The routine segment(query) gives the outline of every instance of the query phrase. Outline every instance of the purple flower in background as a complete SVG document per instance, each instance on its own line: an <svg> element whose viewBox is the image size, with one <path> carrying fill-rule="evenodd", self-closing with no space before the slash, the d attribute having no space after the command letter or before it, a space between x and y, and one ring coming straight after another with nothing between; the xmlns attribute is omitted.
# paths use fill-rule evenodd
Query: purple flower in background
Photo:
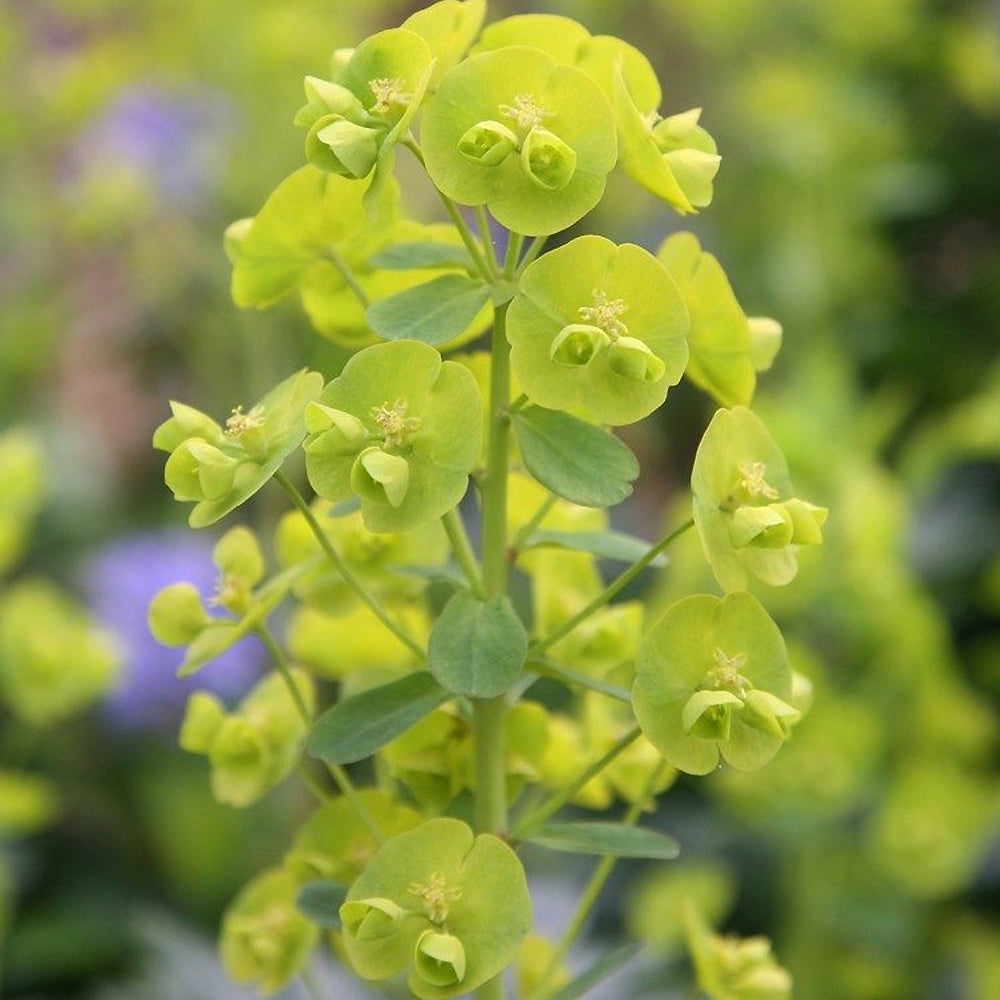
<svg viewBox="0 0 1000 1000"><path fill-rule="evenodd" d="M243 693L259 674L266 661L266 653L255 638L246 638L207 666L197 676L180 679L175 677L185 650L163 647L149 634L146 617L149 600L166 585L183 581L194 585L206 600L212 596L217 571L212 562L212 540L180 532L150 532L115 540L98 553L85 568L85 585L94 614L115 634L123 652L122 680L106 701L108 718L122 728L171 727L179 723L188 696L194 689L208 689L227 699Z"/></svg>
<svg viewBox="0 0 1000 1000"><path fill-rule="evenodd" d="M231 128L232 114L227 101L218 92L202 91L189 95L176 94L150 86L137 86L122 91L115 96L78 139L71 159L77 181L96 172L112 171L116 176L126 171L139 176L167 207L178 209L196 207L209 192L214 179L221 175L225 162L226 139Z"/></svg>

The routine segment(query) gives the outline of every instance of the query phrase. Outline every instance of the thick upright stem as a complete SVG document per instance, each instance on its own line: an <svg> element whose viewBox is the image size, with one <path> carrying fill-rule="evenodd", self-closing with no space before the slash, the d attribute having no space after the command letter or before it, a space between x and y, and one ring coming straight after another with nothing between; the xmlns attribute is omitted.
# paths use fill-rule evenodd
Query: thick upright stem
<svg viewBox="0 0 1000 1000"><path fill-rule="evenodd" d="M496 598L506 595L508 578L507 499L509 419L506 411L510 400L509 348L505 328L506 305L496 308L493 329L486 474L483 491L483 583L487 597ZM475 793L475 823L478 831L503 834L507 826L504 728L507 709L506 700L502 697L473 700L473 722L476 784ZM505 990L502 976L498 976L476 990L476 1000L504 1000Z"/></svg>

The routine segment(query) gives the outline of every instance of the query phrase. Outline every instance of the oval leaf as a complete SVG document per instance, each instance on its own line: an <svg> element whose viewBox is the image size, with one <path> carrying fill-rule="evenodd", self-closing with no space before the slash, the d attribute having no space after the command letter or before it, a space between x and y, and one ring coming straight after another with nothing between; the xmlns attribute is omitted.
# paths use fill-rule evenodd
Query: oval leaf
<svg viewBox="0 0 1000 1000"><path fill-rule="evenodd" d="M599 558L629 563L633 563L646 556L652 547L649 542L626 533L616 531L596 532L572 532L547 529L538 529L532 535L524 548L553 547L592 553ZM664 555L655 557L651 565L662 566L668 561Z"/></svg>
<svg viewBox="0 0 1000 1000"><path fill-rule="evenodd" d="M459 592L451 599L435 624L430 637L428 652L428 666L435 678L452 693L482 698L496 697L506 692L520 674L527 654L528 636L509 599L505 597L483 602L466 593Z"/></svg>
<svg viewBox="0 0 1000 1000"><path fill-rule="evenodd" d="M322 927L340 931L339 909L346 898L347 887L328 881L309 882L301 888L296 898L296 905L300 912L311 921Z"/></svg>
<svg viewBox="0 0 1000 1000"><path fill-rule="evenodd" d="M571 822L546 824L525 835L526 841L549 849L567 853L664 860L673 860L679 855L680 847L676 840L664 834L650 829L607 822Z"/></svg>
<svg viewBox="0 0 1000 1000"><path fill-rule="evenodd" d="M414 241L396 244L385 248L370 258L368 263L375 268L390 270L419 270L443 267L448 268L459 267L469 270L473 270L474 264L465 247L446 243L430 241Z"/></svg>
<svg viewBox="0 0 1000 1000"><path fill-rule="evenodd" d="M335 705L317 719L306 746L308 753L331 764L349 764L365 759L381 747L403 733L451 697L427 671L421 671L358 694Z"/></svg>
<svg viewBox="0 0 1000 1000"><path fill-rule="evenodd" d="M447 274L374 303L367 311L368 322L378 335L388 340L416 340L434 346L446 343L465 332L491 297L490 288L480 280L457 274Z"/></svg>
<svg viewBox="0 0 1000 1000"><path fill-rule="evenodd" d="M532 406L515 414L514 423L525 466L536 480L558 495L582 506L603 507L617 505L631 494L633 482L639 474L639 463L629 448L610 432L564 413Z"/></svg>

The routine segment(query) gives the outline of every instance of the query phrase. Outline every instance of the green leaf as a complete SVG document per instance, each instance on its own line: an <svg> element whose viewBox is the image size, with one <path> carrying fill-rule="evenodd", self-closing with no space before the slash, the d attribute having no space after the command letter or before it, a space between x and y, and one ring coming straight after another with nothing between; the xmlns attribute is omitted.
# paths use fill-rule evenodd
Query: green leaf
<svg viewBox="0 0 1000 1000"><path fill-rule="evenodd" d="M652 547L649 542L626 533L616 531L594 532L576 532L547 529L538 529L531 536L524 548L552 547L592 553L599 558L631 563L643 558ZM669 561L662 555L655 558L652 565L663 566Z"/></svg>
<svg viewBox="0 0 1000 1000"><path fill-rule="evenodd" d="M381 747L403 733L451 697L428 672L421 671L358 694L335 705L317 720L306 746L308 753L331 764L349 764L365 759Z"/></svg>
<svg viewBox="0 0 1000 1000"><path fill-rule="evenodd" d="M381 269L396 270L429 269L442 267L451 268L457 266L469 270L473 269L474 264L465 247L434 241L411 241L400 243L387 247L369 259L370 266Z"/></svg>
<svg viewBox="0 0 1000 1000"><path fill-rule="evenodd" d="M634 958L643 949L640 943L630 943L619 947L607 953L586 970L557 992L551 995L547 1000L575 1000L583 996L599 983L611 976Z"/></svg>
<svg viewBox="0 0 1000 1000"><path fill-rule="evenodd" d="M436 622L430 637L428 652L428 665L431 672L442 685L456 694L485 698L499 696L508 690L521 671L527 654L528 637L508 598L497 598L483 603L464 591L453 596Z"/></svg>
<svg viewBox="0 0 1000 1000"><path fill-rule="evenodd" d="M608 431L564 413L533 406L517 413L514 418L514 425L525 465L535 479L554 493L581 506L606 507L618 504L631 494L633 482L639 474L638 461L628 447Z"/></svg>
<svg viewBox="0 0 1000 1000"><path fill-rule="evenodd" d="M482 307L490 300L490 287L481 281L460 274L447 274L375 303L367 311L368 322L378 335L388 340L414 340L435 346L445 343L463 333L475 320Z"/></svg>
<svg viewBox="0 0 1000 1000"><path fill-rule="evenodd" d="M330 881L323 880L308 883L301 888L296 898L296 905L299 911L312 922L330 930L341 930L341 924L338 912L347 895L347 887Z"/></svg>
<svg viewBox="0 0 1000 1000"><path fill-rule="evenodd" d="M567 853L664 860L673 860L679 855L680 845L671 837L650 829L607 822L568 822L546 824L527 834L524 839L528 842L553 850Z"/></svg>

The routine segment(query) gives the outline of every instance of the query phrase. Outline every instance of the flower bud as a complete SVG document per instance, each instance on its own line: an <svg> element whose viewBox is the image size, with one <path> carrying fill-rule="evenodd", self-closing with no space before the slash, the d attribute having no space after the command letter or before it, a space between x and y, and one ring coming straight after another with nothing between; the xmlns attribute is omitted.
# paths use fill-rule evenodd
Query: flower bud
<svg viewBox="0 0 1000 1000"><path fill-rule="evenodd" d="M215 500L225 495L232 486L239 460L222 452L221 450L201 439L192 438L183 442L172 453L165 464L165 482L179 501Z"/></svg>
<svg viewBox="0 0 1000 1000"><path fill-rule="evenodd" d="M225 709L219 699L207 692L200 691L192 694L189 699L179 735L179 746L186 752L198 754L207 754L226 717Z"/></svg>
<svg viewBox="0 0 1000 1000"><path fill-rule="evenodd" d="M686 734L713 740L728 740L730 735L731 721L731 714L734 707L742 707L741 699L731 692L723 690L701 690L695 692L685 704L682 713L682 724Z"/></svg>
<svg viewBox="0 0 1000 1000"><path fill-rule="evenodd" d="M344 927L344 932L361 941L375 941L395 933L400 927L406 914L404 910L390 899L384 899L376 896L369 899L355 899L340 906L340 920Z"/></svg>
<svg viewBox="0 0 1000 1000"><path fill-rule="evenodd" d="M712 183L719 170L721 159L720 155L693 148L683 148L666 151L664 157L678 183L693 205L702 207L710 203L712 196Z"/></svg>
<svg viewBox="0 0 1000 1000"><path fill-rule="evenodd" d="M186 583L177 583L161 589L154 597L148 609L147 620L150 632L157 641L167 646L184 646L190 644L211 620L203 607L200 595L195 587Z"/></svg>
<svg viewBox="0 0 1000 1000"><path fill-rule="evenodd" d="M635 337L620 337L610 348L608 354L608 365L619 375L641 382L657 382L665 373L665 363L643 342Z"/></svg>
<svg viewBox="0 0 1000 1000"><path fill-rule="evenodd" d="M314 123L307 134L306 143L306 157L312 165L324 171L355 179L365 178L374 166L379 153L379 131L348 120L339 115L325 115Z"/></svg>
<svg viewBox="0 0 1000 1000"><path fill-rule="evenodd" d="M567 186L575 173L577 157L576 152L552 132L536 125L528 134L521 150L521 161L523 169L538 186L550 191L559 191Z"/></svg>
<svg viewBox="0 0 1000 1000"><path fill-rule="evenodd" d="M467 158L487 168L498 165L517 149L518 141L516 134L506 126L496 121L487 120L478 123L469 128L459 140L458 149Z"/></svg>
<svg viewBox="0 0 1000 1000"><path fill-rule="evenodd" d="M430 985L438 987L448 987L458 984L464 979L466 970L466 954L461 941L455 936L427 929L418 939L414 953L415 969L418 976Z"/></svg>
<svg viewBox="0 0 1000 1000"><path fill-rule="evenodd" d="M398 508L405 498L409 484L409 466L405 458L385 452L380 448L372 446L362 451L355 461L351 471L351 488L360 498L379 503L387 503L394 508Z"/></svg>
<svg viewBox="0 0 1000 1000"><path fill-rule="evenodd" d="M784 504L775 503L764 506L741 506L733 514L729 531L731 541L735 547L740 548L747 546L782 549L792 541L793 531L793 521Z"/></svg>
<svg viewBox="0 0 1000 1000"><path fill-rule="evenodd" d="M611 342L607 333L598 327L586 324L569 324L563 328L553 341L550 350L550 357L559 364L574 367L586 366L594 358L599 351Z"/></svg>

